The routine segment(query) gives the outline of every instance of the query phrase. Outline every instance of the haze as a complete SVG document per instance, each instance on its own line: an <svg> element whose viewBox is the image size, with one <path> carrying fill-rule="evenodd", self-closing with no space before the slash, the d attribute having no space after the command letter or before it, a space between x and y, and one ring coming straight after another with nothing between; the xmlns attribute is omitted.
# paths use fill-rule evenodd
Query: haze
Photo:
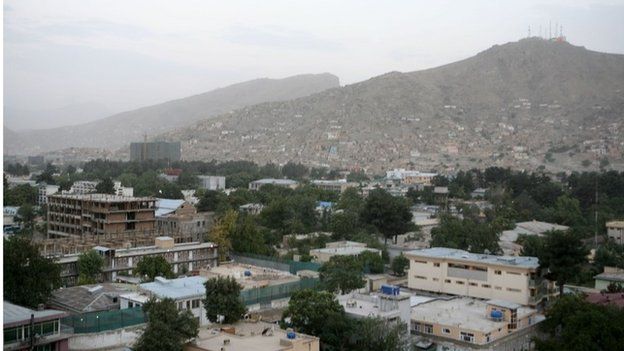
<svg viewBox="0 0 624 351"><path fill-rule="evenodd" d="M329 72L339 76L342 84L349 84L391 71L413 71L449 63L472 55L491 46L526 37L529 25L533 35L547 34L549 22L562 24L564 33L572 44L584 46L592 50L615 53L624 53L624 1L552 1L461 1L310 1L306 2L278 1L263 2L243 1L212 2L202 1L35 1L19 0L4 2L4 94L5 126L14 129L37 129L87 122L117 112L188 96L243 81L262 77L279 78L297 74Z"/></svg>

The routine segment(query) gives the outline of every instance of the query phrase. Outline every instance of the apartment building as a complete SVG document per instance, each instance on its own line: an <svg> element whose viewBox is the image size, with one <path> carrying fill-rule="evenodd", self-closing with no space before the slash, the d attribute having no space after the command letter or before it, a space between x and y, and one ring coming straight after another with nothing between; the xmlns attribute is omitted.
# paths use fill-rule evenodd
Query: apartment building
<svg viewBox="0 0 624 351"><path fill-rule="evenodd" d="M175 274L199 270L202 268L216 266L218 262L218 245L209 242L203 243L195 242L175 244L173 238L167 237L156 237L154 246L145 246L130 248L115 249L101 246L92 247L105 258L102 280L106 282L115 281L118 275L132 275L139 261L146 256L162 256L171 264ZM73 254L57 258L57 263L61 264L61 277L65 286L72 286L76 284L79 273L77 262L80 254Z"/></svg>
<svg viewBox="0 0 624 351"><path fill-rule="evenodd" d="M204 240L204 235L211 229L214 219L214 212L197 212L195 206L183 200L173 199L158 199L156 203L157 208L155 212L156 218L156 226L157 232L161 235L180 237L181 233L191 236L192 240L200 242Z"/></svg>
<svg viewBox="0 0 624 351"><path fill-rule="evenodd" d="M624 221L611 221L606 223L607 232L607 236L618 244L622 245L623 243L624 245Z"/></svg>
<svg viewBox="0 0 624 351"><path fill-rule="evenodd" d="M48 196L48 212L47 216L48 228L48 237L59 237L93 235L129 232L152 232L155 228L155 199L147 197L128 197L104 194L84 194L80 195L67 194Z"/></svg>
<svg viewBox="0 0 624 351"><path fill-rule="evenodd" d="M405 256L410 260L408 283L409 288L419 290L486 299L498 299L512 302L523 305L537 305L546 296L551 285L540 276L538 258L531 257L500 256L470 253L462 250L438 247L436 248L422 249L406 252Z"/></svg>
<svg viewBox="0 0 624 351"><path fill-rule="evenodd" d="M48 203L48 198L50 195L57 194L59 191L60 187L57 185L49 185L45 183L39 183L37 186L38 191L37 204L41 206L42 205L44 205Z"/></svg>
<svg viewBox="0 0 624 351"><path fill-rule="evenodd" d="M225 190L226 186L226 180L224 176L215 176L199 175L198 178L200 182L200 187L207 190Z"/></svg>
<svg viewBox="0 0 624 351"><path fill-rule="evenodd" d="M414 184L431 185L432 179L438 175L435 173L430 173L413 170L397 169L386 172L386 179L399 181L402 184Z"/></svg>
<svg viewBox="0 0 624 351"><path fill-rule="evenodd" d="M299 183L296 181L288 179L259 179L261 180L256 180L249 183L249 190L259 190L262 186L270 184L276 186L287 188L295 189L298 187Z"/></svg>
<svg viewBox="0 0 624 351"><path fill-rule="evenodd" d="M3 350L58 350L63 351L69 349L69 338L72 336L71 331L67 330L61 326L61 318L66 317L68 314L62 311L49 309L34 310L7 302L3 300L3 333L4 337Z"/></svg>
<svg viewBox="0 0 624 351"><path fill-rule="evenodd" d="M352 318L362 318L375 317L391 323L404 323L408 332L410 324L410 310L411 312L410 299L411 295L403 293L390 294L382 292L378 294L362 294L354 292L344 295L337 296L338 303L344 308L346 315Z"/></svg>
<svg viewBox="0 0 624 351"><path fill-rule="evenodd" d="M312 180L311 184L316 187L323 190L336 192L341 193L347 189L351 187L358 187L358 184L354 182L349 182L345 179L341 179L337 180Z"/></svg>

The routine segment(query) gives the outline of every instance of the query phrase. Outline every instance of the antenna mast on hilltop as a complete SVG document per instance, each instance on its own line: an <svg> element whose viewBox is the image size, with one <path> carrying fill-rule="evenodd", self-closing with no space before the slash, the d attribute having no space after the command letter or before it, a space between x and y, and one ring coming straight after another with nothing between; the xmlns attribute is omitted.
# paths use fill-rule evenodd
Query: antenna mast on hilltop
<svg viewBox="0 0 624 351"><path fill-rule="evenodd" d="M549 35L548 39L551 39L552 37L552 29L551 22L549 19Z"/></svg>

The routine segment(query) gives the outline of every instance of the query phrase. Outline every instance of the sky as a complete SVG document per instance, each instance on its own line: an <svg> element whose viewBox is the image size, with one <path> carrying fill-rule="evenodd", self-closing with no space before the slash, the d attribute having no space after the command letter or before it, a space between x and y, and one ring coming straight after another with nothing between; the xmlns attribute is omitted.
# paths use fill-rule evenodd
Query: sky
<svg viewBox="0 0 624 351"><path fill-rule="evenodd" d="M4 122L10 129L44 128L88 121L114 113L184 97L259 77L280 78L298 74L330 72L338 76L342 85L354 83L391 71L412 71L438 66L472 56L490 47L526 37L530 26L532 36L548 32L549 23L562 25L564 34L572 44L603 52L624 53L624 1L534 1L530 0L482 1L370 1L364 0L322 1L270 0L258 1L130 0L126 1L58 0L5 0L3 8Z"/></svg>

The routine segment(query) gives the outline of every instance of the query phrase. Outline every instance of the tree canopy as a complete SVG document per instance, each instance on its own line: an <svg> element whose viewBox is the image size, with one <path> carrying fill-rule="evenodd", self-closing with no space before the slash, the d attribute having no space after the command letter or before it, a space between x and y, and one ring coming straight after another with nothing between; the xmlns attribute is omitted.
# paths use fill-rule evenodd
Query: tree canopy
<svg viewBox="0 0 624 351"><path fill-rule="evenodd" d="M319 270L319 276L324 288L329 291L345 294L351 291L364 287L365 283L363 279L363 267L362 263L357 257L351 256L333 256L329 261L323 264Z"/></svg>
<svg viewBox="0 0 624 351"><path fill-rule="evenodd" d="M175 301L166 297L162 301L151 300L146 303L143 308L148 317L148 321L146 329L141 335L133 347L134 351L149 351L153 350L172 351L182 351L185 343L198 335L198 330L199 324L197 320L190 311L186 310L178 311Z"/></svg>
<svg viewBox="0 0 624 351"><path fill-rule="evenodd" d="M396 239L397 235L402 234L413 228L412 217L408 201L406 199L392 196L386 191L382 189L375 189L369 193L360 215L363 222L374 226L386 239L394 237Z"/></svg>
<svg viewBox="0 0 624 351"><path fill-rule="evenodd" d="M556 282L560 290L560 295L563 295L563 285L580 272L582 266L587 260L588 251L578 237L570 231L550 231L545 234L545 241L539 259L541 267L548 269L550 279Z"/></svg>
<svg viewBox="0 0 624 351"><path fill-rule="evenodd" d="M246 312L246 308L240 297L240 293L242 286L232 277L224 277L221 276L208 279L205 284L206 292L206 297L204 303L207 318L212 322L220 322L218 315L223 317L222 323L234 323L241 319Z"/></svg>
<svg viewBox="0 0 624 351"><path fill-rule="evenodd" d="M157 276L161 276L167 278L173 278L174 274L170 262L169 264L163 256L145 256L139 261L135 270L135 275L142 277L147 281L153 281Z"/></svg>
<svg viewBox="0 0 624 351"><path fill-rule="evenodd" d="M96 193L107 194L115 194L114 183L111 178L107 177L102 180L96 185Z"/></svg>
<svg viewBox="0 0 624 351"><path fill-rule="evenodd" d="M406 268L409 268L409 259L407 258L401 253L401 254L397 256L393 259L391 264L391 268L394 273L399 276L404 276L406 273Z"/></svg>
<svg viewBox="0 0 624 351"><path fill-rule="evenodd" d="M469 219L463 219L463 220L448 216L442 216L441 221L439 226L431 230L431 234L432 238L431 243L431 247L446 247L465 250L475 253L483 253L487 250L493 254L501 252L498 242L500 233L496 226L486 223L478 223Z"/></svg>
<svg viewBox="0 0 624 351"><path fill-rule="evenodd" d="M79 275L78 284L81 285L88 284L92 284L96 283L101 274L104 263L104 259L97 251L93 250L89 250L79 255L78 262L78 267Z"/></svg>

